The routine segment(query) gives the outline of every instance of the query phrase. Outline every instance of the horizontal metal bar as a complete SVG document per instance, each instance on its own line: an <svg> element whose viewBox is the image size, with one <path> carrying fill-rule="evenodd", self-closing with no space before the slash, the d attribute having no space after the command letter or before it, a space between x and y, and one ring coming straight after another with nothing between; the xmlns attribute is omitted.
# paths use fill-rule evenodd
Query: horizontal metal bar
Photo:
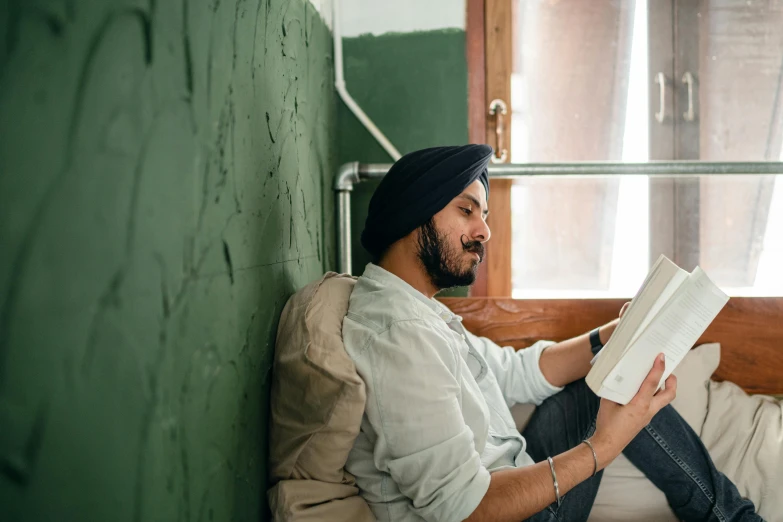
<svg viewBox="0 0 783 522"><path fill-rule="evenodd" d="M547 175L554 176L586 176L624 175L681 176L706 175L736 175L783 174L783 162L736 162L663 161L657 162L632 163L606 162L556 163L545 163L489 165L488 171L491 178L512 178L520 176Z"/></svg>
<svg viewBox="0 0 783 522"><path fill-rule="evenodd" d="M577 177L588 176L639 175L671 177L706 175L750 175L783 174L783 162L711 162L689 161L662 161L639 163L599 162L510 164L489 164L488 171L491 179L513 179L518 177L535 176ZM355 170L351 169L357 176L350 180L342 179L342 183L336 183L336 190L351 190L345 185L367 180L380 179L391 169L391 164L360 164L347 164L343 167L352 166Z"/></svg>

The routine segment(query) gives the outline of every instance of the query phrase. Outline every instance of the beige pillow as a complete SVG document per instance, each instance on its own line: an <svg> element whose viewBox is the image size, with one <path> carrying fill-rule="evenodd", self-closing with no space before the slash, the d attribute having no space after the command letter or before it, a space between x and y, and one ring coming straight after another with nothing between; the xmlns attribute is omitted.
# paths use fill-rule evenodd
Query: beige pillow
<svg viewBox="0 0 783 522"><path fill-rule="evenodd" d="M357 488L353 486L337 484L314 480L282 480L270 489L268 496L274 521L319 522L341 522L348 521L371 522L375 520L374 516L365 500L357 494Z"/></svg>
<svg viewBox="0 0 783 522"><path fill-rule="evenodd" d="M730 382L710 382L709 405L702 432L702 439L718 469L734 482L743 496L752 500L759 514L769 522L783 522L783 404L780 400L761 395L749 396L738 386Z"/></svg>
<svg viewBox="0 0 783 522"><path fill-rule="evenodd" d="M709 387L710 379L720 364L720 343L711 343L701 345L691 350L673 372L677 379L677 395L671 404L697 434L701 435L707 412L709 397Z"/></svg>
<svg viewBox="0 0 783 522"><path fill-rule="evenodd" d="M328 272L322 279L310 284L292 296L283 310L278 328L272 378L270 444L270 478L272 486L267 494L275 520L297 521L316 520L342 522L349 512L352 520L365 521L374 520L367 504L359 497L354 478L343 469L360 427L366 399L365 387L343 345L341 332L355 278Z"/></svg>

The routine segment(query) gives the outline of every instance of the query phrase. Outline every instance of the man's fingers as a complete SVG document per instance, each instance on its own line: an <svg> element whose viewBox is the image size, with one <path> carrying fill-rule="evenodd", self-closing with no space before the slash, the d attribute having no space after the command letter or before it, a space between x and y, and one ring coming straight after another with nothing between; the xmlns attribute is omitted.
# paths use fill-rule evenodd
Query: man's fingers
<svg viewBox="0 0 783 522"><path fill-rule="evenodd" d="M622 318L627 309L630 305L630 302L626 302L622 307L620 313L619 312L619 317Z"/></svg>
<svg viewBox="0 0 783 522"><path fill-rule="evenodd" d="M651 396L655 394L661 379L665 370L665 363L663 359L664 356L661 354L656 357L654 364L643 383L640 390Z"/></svg>
<svg viewBox="0 0 783 522"><path fill-rule="evenodd" d="M676 376L672 374L665 380L665 389L660 391L653 397L651 405L655 408L656 412L671 402L676 397L677 381Z"/></svg>

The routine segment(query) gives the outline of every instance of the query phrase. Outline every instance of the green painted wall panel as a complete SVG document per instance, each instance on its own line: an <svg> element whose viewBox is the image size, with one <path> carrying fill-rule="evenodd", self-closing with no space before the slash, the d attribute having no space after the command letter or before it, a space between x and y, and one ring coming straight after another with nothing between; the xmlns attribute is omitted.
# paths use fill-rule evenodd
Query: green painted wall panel
<svg viewBox="0 0 783 522"><path fill-rule="evenodd" d="M348 90L362 108L402 154L422 148L441 145L460 145L468 142L467 96L467 68L465 54L465 34L461 29L444 30L408 33L390 33L378 36L366 35L344 40L345 76ZM339 161L391 162L390 158L344 104L340 103L338 112L339 132ZM353 194L352 213L352 229L354 273L361 274L370 257L361 246L359 239L364 223L370 198L377 184L364 183L357 186ZM450 295L464 295L466 290L453 290Z"/></svg>
<svg viewBox="0 0 783 522"><path fill-rule="evenodd" d="M305 0L81 0L2 0L0 10L0 521L256 521L266 518L265 502L269 383L275 332L281 309L290 294L334 265L334 238L332 182L337 165L336 112L330 31Z"/></svg>

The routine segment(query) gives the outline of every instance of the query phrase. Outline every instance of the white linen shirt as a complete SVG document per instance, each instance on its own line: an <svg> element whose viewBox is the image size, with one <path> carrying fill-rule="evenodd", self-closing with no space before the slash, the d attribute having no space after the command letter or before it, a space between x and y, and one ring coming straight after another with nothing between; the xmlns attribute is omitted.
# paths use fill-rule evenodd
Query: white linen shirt
<svg viewBox="0 0 783 522"><path fill-rule="evenodd" d="M367 399L360 432L349 455L345 469L355 476L360 492L379 521L462 521L473 512L488 490L491 472L505 468L530 465L534 462L525 451L525 440L516 429L509 408L516 403L539 403L562 389L547 382L538 364L542 350L551 343L541 341L527 349L516 351L511 347L502 348L486 338L477 337L462 328L461 319L436 300L428 298L398 277L376 265L370 263L354 287L342 331L345 347L366 385Z"/></svg>

